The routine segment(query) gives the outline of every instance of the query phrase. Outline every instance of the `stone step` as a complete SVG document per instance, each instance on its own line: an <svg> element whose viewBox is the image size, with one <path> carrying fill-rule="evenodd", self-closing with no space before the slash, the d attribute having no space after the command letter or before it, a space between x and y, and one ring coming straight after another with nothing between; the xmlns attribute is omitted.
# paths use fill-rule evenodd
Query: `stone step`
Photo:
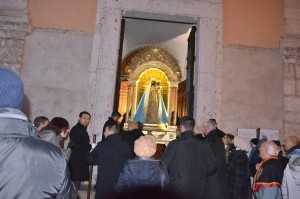
<svg viewBox="0 0 300 199"><path fill-rule="evenodd" d="M82 182L80 189L79 188L77 199L87 199L87 193L88 187L88 183ZM93 182L90 194L90 199L94 199L95 195L95 191L94 188L95 184Z"/></svg>

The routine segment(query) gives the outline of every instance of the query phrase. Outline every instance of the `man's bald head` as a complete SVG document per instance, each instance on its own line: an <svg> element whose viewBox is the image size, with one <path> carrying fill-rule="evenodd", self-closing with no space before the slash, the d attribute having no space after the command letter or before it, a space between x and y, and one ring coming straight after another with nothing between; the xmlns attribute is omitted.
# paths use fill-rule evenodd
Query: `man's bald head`
<svg viewBox="0 0 300 199"><path fill-rule="evenodd" d="M135 129L138 129L138 123L134 121L130 121L132 122L129 122L128 126L128 130L131 131Z"/></svg>
<svg viewBox="0 0 300 199"><path fill-rule="evenodd" d="M298 137L294 136L289 136L285 139L284 143L284 147L285 151L287 151L291 149L292 147L297 145L298 143L299 145L299 141Z"/></svg>

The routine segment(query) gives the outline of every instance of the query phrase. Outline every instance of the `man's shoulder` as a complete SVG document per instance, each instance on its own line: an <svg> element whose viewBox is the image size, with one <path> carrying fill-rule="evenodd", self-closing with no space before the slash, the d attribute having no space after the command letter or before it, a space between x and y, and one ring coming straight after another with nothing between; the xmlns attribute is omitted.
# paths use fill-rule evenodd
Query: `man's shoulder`
<svg viewBox="0 0 300 199"><path fill-rule="evenodd" d="M180 137L170 142L169 144L175 145L182 144L189 144L204 145L206 146L207 145L204 141L199 139L194 136L189 136L191 137L184 138L184 139Z"/></svg>
<svg viewBox="0 0 300 199"><path fill-rule="evenodd" d="M76 132L74 133L81 131L85 130L84 129L84 127L78 123L72 127L70 133L70 134Z"/></svg>
<svg viewBox="0 0 300 199"><path fill-rule="evenodd" d="M44 163L48 161L52 161L51 162L55 161L59 162L64 161L62 162L66 161L66 158L64 153L61 148L60 148L49 142L48 142L31 137L27 137L23 142L21 147L20 148L24 153L33 155L34 156L36 160L43 161Z"/></svg>
<svg viewBox="0 0 300 199"><path fill-rule="evenodd" d="M282 165L279 159L276 158L272 158L268 160L263 163L262 166L263 168L268 170L271 169L278 169L282 170L282 168L283 170Z"/></svg>
<svg viewBox="0 0 300 199"><path fill-rule="evenodd" d="M47 152L52 151L50 152L54 151L62 154L64 152L59 147L49 142L43 141L44 140L33 139L31 142L32 146L36 147L34 148L45 149Z"/></svg>

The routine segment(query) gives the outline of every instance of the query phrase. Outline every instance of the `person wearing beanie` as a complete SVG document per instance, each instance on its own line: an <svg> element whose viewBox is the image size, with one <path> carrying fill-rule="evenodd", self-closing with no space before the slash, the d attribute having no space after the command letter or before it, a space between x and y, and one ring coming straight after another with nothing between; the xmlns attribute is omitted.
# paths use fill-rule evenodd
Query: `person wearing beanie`
<svg viewBox="0 0 300 199"><path fill-rule="evenodd" d="M149 135L141 136L141 137L135 141L134 146L134 150L136 157L131 160L127 160L119 177L116 186L116 192L118 198L127 199L137 199L141 198L146 199L150 199L154 198L159 199L167 198L168 193L169 179L168 173L166 168L161 161L153 159L153 155L155 154L157 147L156 143L153 137Z"/></svg>
<svg viewBox="0 0 300 199"><path fill-rule="evenodd" d="M131 149L128 143L122 140L122 138L119 133L119 129L117 125L112 123L108 123L106 127L104 133L105 139L98 143L94 149L89 153L87 160L88 164L93 165L97 165L98 167L97 177L96 192L95 199L111 199L115 198L115 185L118 178L120 174L124 164L127 159L133 158L132 155Z"/></svg>
<svg viewBox="0 0 300 199"><path fill-rule="evenodd" d="M216 160L208 144L194 136L195 121L192 117L184 116L180 122L181 132L182 132L180 137L170 142L167 147L162 157L162 161L167 167L169 172L170 178L170 191L172 199L197 199L210 198L212 197L206 196L208 188L206 186L209 176L213 175L216 170ZM224 160L224 168L225 166L225 157L224 146L223 144ZM214 190L215 186L211 186L209 190ZM224 177L226 178L226 173L224 173Z"/></svg>
<svg viewBox="0 0 300 199"><path fill-rule="evenodd" d="M67 165L67 160L62 150L50 143L37 139L37 130L28 120L25 114L21 112L24 95L23 90L23 84L17 74L8 69L0 67L0 149L1 153L0 160L1 163L0 198L17 198L21 199L36 198L54 198L75 199L76 195L75 188L71 180Z"/></svg>
<svg viewBox="0 0 300 199"><path fill-rule="evenodd" d="M17 109L21 109L23 104L24 93L23 88L23 84L17 74L10 70L5 68L1 68L0 71L0 107Z"/></svg>

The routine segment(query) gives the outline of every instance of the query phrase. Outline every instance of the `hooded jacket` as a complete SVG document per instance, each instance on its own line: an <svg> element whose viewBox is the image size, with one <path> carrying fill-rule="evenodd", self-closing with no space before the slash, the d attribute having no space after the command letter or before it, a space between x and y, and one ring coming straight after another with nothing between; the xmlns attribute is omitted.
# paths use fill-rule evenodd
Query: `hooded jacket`
<svg viewBox="0 0 300 199"><path fill-rule="evenodd" d="M300 156L296 155L298 156L292 156L284 172L284 175L282 185L282 194L284 199L299 199L300 189Z"/></svg>
<svg viewBox="0 0 300 199"><path fill-rule="evenodd" d="M292 155L300 155L300 144L299 144L297 145L296 145L291 148L287 151L287 158L291 158Z"/></svg>
<svg viewBox="0 0 300 199"><path fill-rule="evenodd" d="M153 158L143 158L137 157L132 160L127 160L119 177L116 186L116 191L118 198L126 199L153 198L159 199L164 198L164 194L167 194L169 183L169 179L166 167L162 163L162 162Z"/></svg>
<svg viewBox="0 0 300 199"><path fill-rule="evenodd" d="M76 198L75 188L70 179L66 158L62 150L58 147L50 143L37 139L37 132L33 125L28 122L26 116L20 111L16 109L4 108L0 108L0 149L1 153L0 158L0 198L7 199L12 198L16 199L41 198L71 199Z"/></svg>
<svg viewBox="0 0 300 199"><path fill-rule="evenodd" d="M59 129L57 129L57 127L49 125L47 127L43 128L41 132L38 134L38 138L41 140L43 140L51 143L59 147L61 146L60 144L63 140L63 139L60 135Z"/></svg>

